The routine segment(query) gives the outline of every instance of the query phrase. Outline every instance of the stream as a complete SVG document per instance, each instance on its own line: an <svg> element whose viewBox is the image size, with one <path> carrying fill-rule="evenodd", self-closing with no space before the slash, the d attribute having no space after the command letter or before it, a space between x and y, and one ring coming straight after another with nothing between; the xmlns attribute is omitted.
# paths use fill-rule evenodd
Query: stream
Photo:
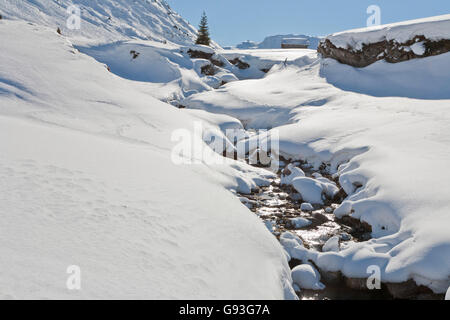
<svg viewBox="0 0 450 320"><path fill-rule="evenodd" d="M338 236L340 251L352 243L370 240L372 231L370 225L349 216L337 220L333 212L347 196L339 184L338 178L333 178L327 170L328 166L324 164L317 171L311 165L306 162L282 159L277 177L272 180L269 186L261 187L257 191L250 194L238 194L240 200L245 205L263 221L271 233L279 240L282 233L287 231L297 235L303 242L305 248L321 252L325 243L332 237ZM327 287L323 290L303 290L296 292L300 300L383 300L396 298L409 299L435 299L440 298L424 287L418 287L412 280L401 284L390 284L390 288L383 283L380 290L368 290L365 285L365 279L350 279L345 277L340 273L325 273L315 266L321 275L321 282ZM323 205L315 205L307 210L302 209L302 198L291 185L281 185L281 174L285 173L289 164L302 169L307 177L324 177L334 182L341 191L332 199L325 199ZM289 264L291 269L298 265L302 264L302 260L290 259ZM402 294L410 294L409 296L401 297L391 295L393 289ZM300 221L307 222L299 225L295 223L295 218L301 218Z"/></svg>

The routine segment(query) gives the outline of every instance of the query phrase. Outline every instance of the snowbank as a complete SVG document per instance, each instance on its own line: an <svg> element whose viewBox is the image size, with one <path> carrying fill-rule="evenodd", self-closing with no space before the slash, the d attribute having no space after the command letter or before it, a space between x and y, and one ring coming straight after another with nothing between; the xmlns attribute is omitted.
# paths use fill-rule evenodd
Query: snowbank
<svg viewBox="0 0 450 320"><path fill-rule="evenodd" d="M404 43L418 35L422 35L428 39L436 41L444 39L450 39L450 14L445 15L421 19L407 21L365 28L350 30L332 34L325 38L333 43L336 47L345 49L349 46L355 50L361 50L364 44L374 43L386 40L388 41L393 40L399 43Z"/></svg>
<svg viewBox="0 0 450 320"><path fill-rule="evenodd" d="M384 60L390 63L395 63L442 54L450 51L450 15L445 15L429 18L409 21L393 24L347 31L330 35L320 42L318 52L325 58L332 58L342 63L357 67L365 67L379 60Z"/></svg>
<svg viewBox="0 0 450 320"><path fill-rule="evenodd" d="M272 299L293 298L290 273L283 250L261 221L240 202L230 190L244 191L268 181L270 173L250 167L242 162L231 161L220 164L175 165L170 158L176 141L171 141L173 130L184 129L194 133L193 126L199 122L208 129L220 132L228 127L239 127L239 123L232 119L200 112L185 112L155 99L141 83L123 79L107 71L106 67L76 50L68 41L53 30L22 22L1 20L0 31L3 48L0 53L0 185L1 210L0 255L9 259L0 259L0 298L43 298L99 299L118 298L161 299L165 298L204 299ZM67 267L75 264L81 268L81 291L70 291L66 289ZM205 147L205 159L221 158L203 143L200 136L193 135L192 139Z"/></svg>

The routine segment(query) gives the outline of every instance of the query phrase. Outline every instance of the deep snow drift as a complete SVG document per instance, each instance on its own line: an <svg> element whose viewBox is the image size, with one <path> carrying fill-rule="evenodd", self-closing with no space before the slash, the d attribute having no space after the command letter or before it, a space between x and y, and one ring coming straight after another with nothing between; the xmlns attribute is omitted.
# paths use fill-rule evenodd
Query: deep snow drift
<svg viewBox="0 0 450 320"><path fill-rule="evenodd" d="M0 53L0 170L1 225L0 298L6 298L259 298L293 298L289 268L282 248L265 227L229 190L245 192L265 182L272 174L235 161L218 164L175 165L171 160L172 150L177 141L170 141L174 130L185 128L192 132L196 122L219 135L229 126L239 127L240 123L228 117L196 111L183 111L157 100L139 83L118 77L92 58L77 51L66 38L57 34L55 30L22 22L2 20L0 24L0 36L3 48ZM81 267L81 291L70 291L66 289L67 269L71 264ZM207 147L198 135L191 138L204 147L205 159L222 158Z"/></svg>
<svg viewBox="0 0 450 320"><path fill-rule="evenodd" d="M280 154L286 158L306 160L318 167L323 163L330 163L330 171L339 175L341 184L349 196L335 212L336 216L351 215L372 225L373 240L352 245L339 252L321 253L305 249L300 244L288 250L291 256L305 261L312 260L324 271L342 271L347 277L366 278L369 265L379 265L383 282L401 282L412 279L431 288L436 292L444 293L450 285L450 199L448 195L450 176L445 168L450 161L450 102L447 89L450 83L450 76L447 71L450 61L450 53L397 64L395 68L380 62L368 68L358 69L341 65L334 61L317 59L302 64L280 65L273 68L265 78L231 83L213 92L206 92L191 96L182 103L189 107L223 113L239 118L249 128L275 128L280 133ZM399 97L376 97L371 95L394 95ZM408 97L425 98L429 100L413 99Z"/></svg>

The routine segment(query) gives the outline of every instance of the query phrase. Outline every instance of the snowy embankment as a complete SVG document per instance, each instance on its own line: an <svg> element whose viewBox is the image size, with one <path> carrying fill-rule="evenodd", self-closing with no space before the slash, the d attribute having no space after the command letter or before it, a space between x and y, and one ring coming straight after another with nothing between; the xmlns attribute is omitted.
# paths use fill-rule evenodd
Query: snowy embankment
<svg viewBox="0 0 450 320"><path fill-rule="evenodd" d="M3 48L0 52L0 163L1 224L0 298L220 298L273 299L292 298L291 278L284 252L265 227L229 190L245 192L267 182L271 174L241 163L175 165L171 160L172 149L176 143L170 140L174 130L183 128L195 133L193 127L198 120L207 131L214 131L218 136L228 127L239 127L240 123L228 117L209 114L205 112L179 110L154 98L141 83L120 78L109 72L104 65L77 51L65 37L57 34L56 30L24 22L0 20L0 35ZM81 267L81 291L70 291L66 289L67 269L71 264ZM207 148L198 135L191 138L205 149L205 159L216 160L221 157Z"/></svg>
<svg viewBox="0 0 450 320"><path fill-rule="evenodd" d="M336 174L348 197L334 213L339 217L350 215L371 225L373 240L353 244L338 252L319 252L303 248L300 244L288 249L290 256L305 261L311 260L324 272L340 271L348 278L367 278L369 265L380 266L382 282L398 283L413 279L417 284L427 286L436 292L445 293L450 284L450 199L448 193L450 189L450 175L446 168L450 160L450 102L447 89L450 84L450 75L446 71L450 63L450 52L437 56L399 63L394 66L381 61L368 68L358 69L342 65L331 59L318 59L306 65L277 66L273 68L265 78L231 83L213 92L206 92L191 96L182 103L188 107L227 114L240 119L249 128L273 128L280 132L280 153L284 158L307 160L317 168L323 163L329 164L330 172ZM409 82L395 83L399 77ZM401 69L404 75L394 74ZM377 97L370 94L382 95L386 97Z"/></svg>
<svg viewBox="0 0 450 320"><path fill-rule="evenodd" d="M393 63L442 54L450 51L450 15L439 16L372 27L341 32L330 35L320 42L318 47L318 51L324 58L333 58L343 63L358 67L365 67L377 61L382 60Z"/></svg>

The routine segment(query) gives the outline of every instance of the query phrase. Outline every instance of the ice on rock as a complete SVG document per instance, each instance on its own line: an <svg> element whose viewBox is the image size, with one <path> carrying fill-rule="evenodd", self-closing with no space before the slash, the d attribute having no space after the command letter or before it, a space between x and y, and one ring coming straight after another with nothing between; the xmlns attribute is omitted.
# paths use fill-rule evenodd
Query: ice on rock
<svg viewBox="0 0 450 320"><path fill-rule="evenodd" d="M311 178L307 177L298 177L292 180L292 185L302 197L303 200L313 204L323 204L322 195L323 190L321 183Z"/></svg>
<svg viewBox="0 0 450 320"><path fill-rule="evenodd" d="M333 236L325 243L322 249L323 252L339 252L340 248L340 242L339 244L340 238L339 236Z"/></svg>
<svg viewBox="0 0 450 320"><path fill-rule="evenodd" d="M323 290L326 286L320 282L320 274L312 265L308 264L303 264L295 267L292 271L292 277L294 284L298 285L302 289Z"/></svg>
<svg viewBox="0 0 450 320"><path fill-rule="evenodd" d="M302 203L301 206L301 210L303 211L310 212L308 211L313 211L314 209L314 208L310 203L304 202L306 203Z"/></svg>

